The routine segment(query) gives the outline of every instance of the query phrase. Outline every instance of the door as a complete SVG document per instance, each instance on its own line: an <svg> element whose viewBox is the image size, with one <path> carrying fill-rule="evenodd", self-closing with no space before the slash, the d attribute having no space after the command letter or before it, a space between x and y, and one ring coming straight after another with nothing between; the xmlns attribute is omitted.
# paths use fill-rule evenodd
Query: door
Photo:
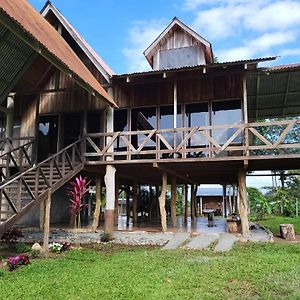
<svg viewBox="0 0 300 300"><path fill-rule="evenodd" d="M64 114L63 117L63 148L77 141L82 135L82 121L81 114L74 114L68 113L70 114Z"/></svg>
<svg viewBox="0 0 300 300"><path fill-rule="evenodd" d="M58 127L59 119L58 115L47 115L43 116L39 116L38 132L38 160L39 162L49 157L57 152L58 148Z"/></svg>

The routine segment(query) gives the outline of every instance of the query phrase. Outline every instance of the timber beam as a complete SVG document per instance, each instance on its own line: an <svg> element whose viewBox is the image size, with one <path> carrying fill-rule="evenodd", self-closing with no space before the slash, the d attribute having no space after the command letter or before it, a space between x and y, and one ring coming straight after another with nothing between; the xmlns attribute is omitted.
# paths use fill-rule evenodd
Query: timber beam
<svg viewBox="0 0 300 300"><path fill-rule="evenodd" d="M170 169L167 167L163 166L163 165L156 162L154 164L153 162L153 167L156 168L157 168L164 172L168 173L168 174L176 177L184 181L185 182L194 184L198 184L200 183L196 181L189 177L186 177L179 173Z"/></svg>

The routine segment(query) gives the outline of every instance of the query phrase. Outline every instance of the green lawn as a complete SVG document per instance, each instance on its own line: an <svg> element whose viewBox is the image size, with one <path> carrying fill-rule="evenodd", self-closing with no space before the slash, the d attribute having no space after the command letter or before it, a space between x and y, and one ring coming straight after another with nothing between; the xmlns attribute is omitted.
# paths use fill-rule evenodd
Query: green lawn
<svg viewBox="0 0 300 300"><path fill-rule="evenodd" d="M266 227L274 233L272 234L279 234L280 232L279 225L282 224L288 223L289 224L293 224L296 234L300 234L300 217L293 217L295 218L280 216L271 216L262 221L258 221L256 222Z"/></svg>
<svg viewBox="0 0 300 300"><path fill-rule="evenodd" d="M212 299L300 299L300 245L268 244L243 244L236 246L230 253L222 254L217 254L211 251L185 251L181 250L165 251L158 249L136 248L124 248L115 250L105 247L100 250L73 250L61 255L58 259L36 260L30 265L13 272L5 272L0 281L1 299L108 299Z"/></svg>

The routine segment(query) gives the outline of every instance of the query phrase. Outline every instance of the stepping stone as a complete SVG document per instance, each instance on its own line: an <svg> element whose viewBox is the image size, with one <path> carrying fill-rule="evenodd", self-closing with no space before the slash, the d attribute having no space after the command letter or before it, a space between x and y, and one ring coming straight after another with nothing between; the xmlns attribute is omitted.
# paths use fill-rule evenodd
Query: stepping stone
<svg viewBox="0 0 300 300"><path fill-rule="evenodd" d="M190 249L197 249L195 250L207 249L211 243L212 243L218 239L220 235L216 234L209 234L207 235L200 235L192 239L185 247L185 248Z"/></svg>
<svg viewBox="0 0 300 300"><path fill-rule="evenodd" d="M229 252L232 248L235 242L239 240L239 238L233 235L229 234L222 234L221 237L218 242L214 250L216 252Z"/></svg>
<svg viewBox="0 0 300 300"><path fill-rule="evenodd" d="M175 233L174 235L169 241L162 249L165 250L170 250L175 249L177 248L187 240L190 236L190 234L188 233Z"/></svg>

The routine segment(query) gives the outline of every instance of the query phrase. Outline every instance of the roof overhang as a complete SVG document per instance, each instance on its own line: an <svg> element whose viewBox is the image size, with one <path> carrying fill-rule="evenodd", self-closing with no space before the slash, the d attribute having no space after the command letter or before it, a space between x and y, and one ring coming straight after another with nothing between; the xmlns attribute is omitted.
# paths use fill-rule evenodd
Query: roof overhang
<svg viewBox="0 0 300 300"><path fill-rule="evenodd" d="M67 74L71 77L81 86L93 95L102 99L110 105L117 107L117 105L112 98L104 89L100 84L93 76L69 46L59 34L26 0L0 0L0 24L4 25L7 28L21 40L45 58L61 71Z"/></svg>
<svg viewBox="0 0 300 300"><path fill-rule="evenodd" d="M109 83L111 77L115 74L107 64L103 60L92 48L77 31L51 2L47 1L45 5L41 11L41 15L45 18L48 14L51 11L74 40L81 49L87 56L94 65Z"/></svg>

